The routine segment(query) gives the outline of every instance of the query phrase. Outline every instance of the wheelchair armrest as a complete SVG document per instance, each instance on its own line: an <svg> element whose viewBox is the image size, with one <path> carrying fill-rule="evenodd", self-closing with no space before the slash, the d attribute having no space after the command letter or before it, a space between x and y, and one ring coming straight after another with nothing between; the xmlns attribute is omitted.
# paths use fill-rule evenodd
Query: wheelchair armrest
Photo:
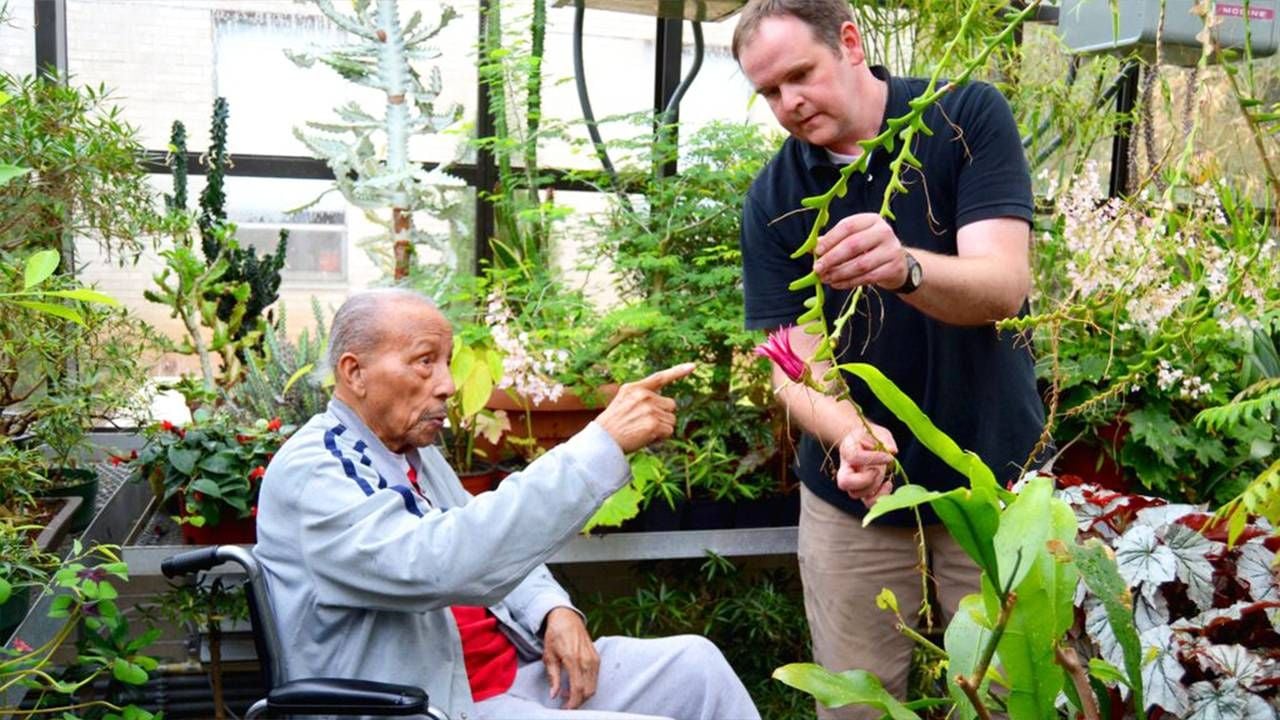
<svg viewBox="0 0 1280 720"><path fill-rule="evenodd" d="M300 715L418 715L427 713L428 694L419 687L355 679L308 678L291 681L271 690L267 699L270 715Z"/></svg>

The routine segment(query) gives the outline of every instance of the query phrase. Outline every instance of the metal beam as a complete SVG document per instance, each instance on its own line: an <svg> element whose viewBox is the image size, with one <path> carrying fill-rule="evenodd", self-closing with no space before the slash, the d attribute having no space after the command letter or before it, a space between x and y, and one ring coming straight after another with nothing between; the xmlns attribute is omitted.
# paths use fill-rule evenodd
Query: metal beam
<svg viewBox="0 0 1280 720"><path fill-rule="evenodd" d="M680 84L681 78L683 19L658 17L656 21L654 98L654 108L655 118L660 118ZM676 123L679 119L678 107L674 107L666 121L673 125L669 138L671 142L678 142ZM662 165L659 171L662 176L672 176L678 172L677 161L673 158ZM657 138L658 127L654 128Z"/></svg>
<svg viewBox="0 0 1280 720"><path fill-rule="evenodd" d="M68 71L67 45L66 8L65 0L35 0L34 11L35 57L35 72L45 77L65 82Z"/></svg>

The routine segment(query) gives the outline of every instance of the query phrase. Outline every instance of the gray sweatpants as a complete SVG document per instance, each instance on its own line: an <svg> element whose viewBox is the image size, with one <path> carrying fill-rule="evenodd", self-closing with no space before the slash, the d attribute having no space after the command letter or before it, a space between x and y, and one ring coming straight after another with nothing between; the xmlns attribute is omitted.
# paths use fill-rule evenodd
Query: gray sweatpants
<svg viewBox="0 0 1280 720"><path fill-rule="evenodd" d="M601 659L596 694L576 710L562 710L563 698L550 698L545 665L539 660L520 664L514 683L507 693L476 703L475 710L480 720L728 720L758 720L760 716L744 686L714 644L699 636L686 635L655 639L640 639L624 637L600 637L594 643ZM562 690L567 683L567 675L562 680Z"/></svg>

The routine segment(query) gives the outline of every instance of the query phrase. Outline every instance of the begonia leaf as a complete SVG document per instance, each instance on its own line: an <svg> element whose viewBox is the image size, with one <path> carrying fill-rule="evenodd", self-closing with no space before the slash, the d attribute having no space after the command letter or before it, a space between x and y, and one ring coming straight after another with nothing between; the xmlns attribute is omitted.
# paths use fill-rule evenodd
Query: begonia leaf
<svg viewBox="0 0 1280 720"><path fill-rule="evenodd" d="M1280 600L1280 591L1273 566L1276 559L1276 553L1268 550L1261 540L1247 542L1239 547L1239 553L1236 565L1238 579L1244 582L1249 588L1249 596L1256 601Z"/></svg>
<svg viewBox="0 0 1280 720"><path fill-rule="evenodd" d="M1213 605L1214 587L1213 578L1214 568L1205 555L1213 549L1214 544L1200 534L1178 523L1173 523L1165 527L1164 542L1176 559L1176 573L1179 580L1186 584L1188 597L1202 610L1207 609Z"/></svg>
<svg viewBox="0 0 1280 720"><path fill-rule="evenodd" d="M1173 629L1167 626L1157 626L1143 633L1140 638L1143 650L1143 667L1142 671L1144 699L1148 708L1155 704L1170 714L1180 717L1186 713L1189 701L1187 689L1181 681L1185 671L1178 658Z"/></svg>
<svg viewBox="0 0 1280 720"><path fill-rule="evenodd" d="M1274 720L1277 712L1262 698L1249 692L1233 682L1212 683L1205 680L1192 684L1188 691L1188 700L1189 710L1185 716L1186 720Z"/></svg>
<svg viewBox="0 0 1280 720"><path fill-rule="evenodd" d="M1153 588L1176 577L1177 559L1171 549L1159 541L1153 528L1144 524L1135 524L1128 529L1115 544L1116 563L1120 574L1130 586L1136 586L1141 583Z"/></svg>
<svg viewBox="0 0 1280 720"><path fill-rule="evenodd" d="M1217 675L1232 679L1242 687L1249 688L1264 680L1272 681L1276 679L1276 671L1264 666L1263 659L1252 654L1250 649L1238 644L1232 645L1211 645L1194 654L1203 669L1212 671Z"/></svg>

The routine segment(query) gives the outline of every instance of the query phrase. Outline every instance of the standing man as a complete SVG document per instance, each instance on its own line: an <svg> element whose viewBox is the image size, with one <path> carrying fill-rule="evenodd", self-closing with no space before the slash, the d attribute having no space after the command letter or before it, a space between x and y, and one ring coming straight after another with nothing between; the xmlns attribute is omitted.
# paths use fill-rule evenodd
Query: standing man
<svg viewBox="0 0 1280 720"><path fill-rule="evenodd" d="M949 94L923 116L934 135L918 135L912 148L924 170L908 169L901 179L910 191L893 198L893 223L877 215L890 175L891 153L876 149L866 172L850 177L847 194L831 203L831 220L818 241L817 257L789 258L807 236L815 215L801 210L801 199L827 192L837 180L838 170L864 152L859 144L888 128L885 120L909 114L909 101L923 93L926 81L891 76L884 67L870 66L847 0L751 0L741 13L732 48L741 69L790 136L755 181L744 202L741 242L747 327L769 330L794 324L809 293L789 291L788 284L814 270L829 291L824 304L828 329L855 287L864 287L864 303L836 343L839 362L866 362L878 367L964 448L975 450L1003 481L1014 477L1036 444L1044 423L1030 352L1020 337L995 330L992 322L1024 312L1030 283L1029 242L1033 207L1028 168L1011 111L998 90L975 82ZM860 518L871 504L894 489L886 471L895 452L910 482L942 491L964 484L964 479L927 451L857 379L843 379L878 437L868 434L851 404L792 383L775 367L774 378L782 406L804 431L797 456L802 488L799 559L816 661L834 671L858 668L874 672L900 697L905 691L912 645L876 607L874 598L883 587L892 589L904 609L921 606L919 545L912 513L890 514L864 530ZM925 543L942 611L951 614L962 596L979 590L979 571L931 514L926 514ZM790 342L801 357L812 357L818 338L791 327ZM855 707L819 712L822 717L872 717Z"/></svg>

